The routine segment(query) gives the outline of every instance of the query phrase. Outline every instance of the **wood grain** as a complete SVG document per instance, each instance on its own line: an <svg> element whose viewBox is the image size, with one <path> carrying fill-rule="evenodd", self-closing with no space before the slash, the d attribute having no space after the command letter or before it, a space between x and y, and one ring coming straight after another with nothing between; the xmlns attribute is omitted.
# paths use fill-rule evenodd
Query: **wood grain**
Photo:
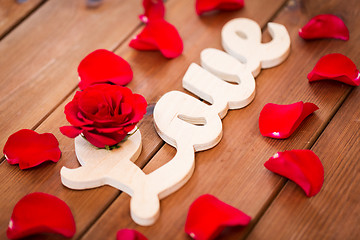
<svg viewBox="0 0 360 240"><path fill-rule="evenodd" d="M0 39L6 34L13 28L21 21L25 18L33 11L45 1L46 0L34 0L28 1L22 4L17 3L15 0L0 0Z"/></svg>
<svg viewBox="0 0 360 240"><path fill-rule="evenodd" d="M72 168L79 166L75 157L73 140L67 138L60 134L58 127L67 124L63 110L65 104L61 104L36 130L39 132L49 132L54 133L60 143L61 149L63 154L61 160L56 164L46 164L30 171L20 171L17 166L11 166L4 162L0 165L1 180L0 191L6 193L2 199L0 208L3 213L0 218L0 236L4 237L7 225L14 205L21 197L28 193L36 191L46 192L57 196L65 201L70 207L73 212L77 226L77 231L74 238L81 236L84 232L101 214L112 202L119 193L118 190L108 187L103 187L98 189L85 191L74 191L66 188L61 184L59 173L62 166L66 166ZM166 70L164 65L172 65L175 70L173 75L181 78L176 69L176 59L169 61L165 59L158 53L148 53L140 52L127 48L127 42L120 48L129 54L120 55L127 59L130 57L129 53L133 54L138 57L132 59L131 65L134 69L138 68L138 71L134 71L135 75L134 80L130 85L134 92L151 95L151 92L157 87L153 84L156 78L146 79L136 74L144 71L149 74L148 70L150 69L150 75L155 71L161 69ZM163 144L157 135L153 127L152 116L147 115L141 122L140 129L143 134L143 152L136 163L142 167L159 148ZM70 67L69 62L65 62L65 57L55 65L61 69L50 75L59 81L67 76L73 75L72 80L73 83L76 77L75 70L77 65L81 58L74 61ZM237 13L234 12L229 14L220 14L220 21L211 20L211 22L217 24L218 28ZM140 59L146 58L147 64L153 63L151 56L155 56L158 68L151 68L147 69L140 65L145 61L136 62ZM181 8L188 9L187 15L192 17L193 20L201 23L202 20L195 15L194 9L188 7L188 3L184 3ZM256 3L246 11L247 16L254 15L258 3ZM185 71L188 62L185 57L181 57L183 62L181 65ZM282 3L274 2L272 13L275 12ZM169 16L177 17L175 8L173 11L168 13ZM23 115L21 121L29 120L28 115ZM217 32L210 27L206 27L207 30L212 30L207 34ZM152 103L158 96L154 95L148 102ZM66 73L65 69L73 69L73 74ZM45 78L49 76L46 71L40 74ZM54 238L57 236L41 236L48 239ZM195 53L191 56L196 59L200 57ZM271 12L263 17L271 18ZM166 89L170 89L172 83L168 84ZM24 85L24 93L29 86ZM20 94L16 95L16 100L20 99ZM65 100L65 103L70 102L70 97ZM50 100L48 95L47 95L42 98ZM266 19L259 19L265 24ZM214 41L214 38L208 38L209 41ZM144 89L145 86L145 93L138 90ZM35 94L32 89L31 98ZM65 77L58 72L65 73ZM38 116L33 118L38 121ZM23 106L22 110L29 106ZM177 25L182 23L178 20ZM39 88L44 88L44 86L39 86ZM189 25L188 30L192 29ZM175 82L176 78L171 80ZM139 86L137 89L133 86ZM200 53L200 49L196 52ZM54 89L50 85L49 88ZM5 115L1 119L5 119ZM86 29L83 31L90 31Z"/></svg>
<svg viewBox="0 0 360 240"><path fill-rule="evenodd" d="M359 66L360 56L356 51L360 39L357 25L359 8L355 0L345 5L349 14L339 8L340 0L334 0L322 5L317 1L289 1L285 7L281 8L285 0L257 1L247 1L244 9L233 12L224 12L202 17L196 16L192 1L167 1L166 19L177 27L184 41L184 53L176 59L168 60L157 52L141 52L128 48L129 34L136 30L139 22L137 15L143 10L131 1L106 1L97 9L91 10L85 9L82 1L54 1L50 0L3 39L0 44L0 53L7 58L0 58L0 87L1 101L0 108L1 134L0 147L4 144L8 135L21 128L35 128L40 132L52 132L59 139L62 157L58 163L46 163L34 169L23 171L2 161L0 165L0 191L2 195L0 203L0 239L4 238L11 212L16 202L27 193L38 191L50 193L64 200L74 213L77 229L74 239L114 239L117 230L124 228L136 228L151 239L189 239L183 230L189 205L201 194L209 193L249 214L254 219L249 227L228 229L221 235L222 239L242 238L251 230L286 183L284 179L269 172L263 167L263 163L276 152L296 148L310 148L331 120L337 110L346 115L336 122L343 124L354 109L344 110L342 105L352 88L340 83L328 81L308 84L306 76L320 57L328 53L339 52L348 56ZM290 57L281 65L272 69L263 70L256 80L257 89L255 100L246 108L229 112L223 122L224 134L222 141L213 149L196 154L196 168L193 177L182 189L160 202L162 210L159 221L153 227L140 227L133 223L129 214L129 197L110 186L81 192L68 189L61 185L59 173L62 166L74 168L79 166L74 151L73 140L61 135L57 127L67 124L63 110L77 84L76 66L87 53L96 48L114 49L121 44L116 53L128 60L134 71L134 80L128 86L135 92L144 95L152 107L163 94L171 90L185 91L181 86L181 80L191 61L199 64L201 51L209 46L221 49L220 30L225 23L234 17L248 17L255 20L263 27L270 19L285 26L289 32L292 43ZM257 120L262 107L269 102L283 104L299 101L312 101L321 108L306 120L288 140L276 140L262 137L259 132ZM342 16L350 31L350 41L346 42L331 39L306 42L298 37L297 30L307 22L310 17L329 10ZM162 142L155 132L151 115L146 115L139 126L143 136L143 151L136 163L141 168L151 159L144 169L144 173L150 173L175 156L175 149ZM344 173L349 173L357 183L359 178L348 170L356 167L353 162L339 161L332 164L330 160L328 176L330 187L336 179ZM358 194L354 185L348 188L355 192L345 192L347 202L358 202ZM333 205L322 198L330 209L323 210L323 215L335 220L331 213ZM323 222L334 234L338 234L339 229L334 222ZM54 235L40 235L28 239L61 239ZM334 152L319 146L319 154L329 157ZM358 146L358 140L351 139L344 149L351 149ZM303 219L312 221L320 219L305 211ZM336 167L345 164L342 173L336 172ZM125 25L117 16L128 17ZM351 150L350 157L356 158L358 152ZM303 195L290 200L301 202ZM299 189L288 183L298 195ZM350 214L350 208L345 208L344 214ZM350 220L359 221L353 213ZM358 233L352 224L348 229ZM345 200L334 197L340 203ZM319 227L321 235L326 231ZM307 233L312 237L317 233ZM336 211L342 213L339 206Z"/></svg>
<svg viewBox="0 0 360 240"><path fill-rule="evenodd" d="M360 169L359 165L360 147L360 110L358 103L360 96L360 91L357 87L351 94L312 148L313 151L318 155L324 166L325 174L324 184L320 192L315 196L311 198L307 198L296 184L289 181L279 195L274 201L251 233L248 239L261 239L265 236L270 239L360 239L360 233L359 227L360 219L360 193L359 189L360 181Z"/></svg>
<svg viewBox="0 0 360 240"><path fill-rule="evenodd" d="M0 57L0 122L0 147L2 148L8 136L18 130L24 128L33 128L63 100L74 90L78 82L77 73L77 67L82 58L95 49L102 48L113 50L140 24L137 15L141 12L141 8L134 1L128 0L124 1L110 0L96 9L88 9L83 1L64 0L60 1L51 1L47 2L24 22L2 40L0 46L0 55L5 57ZM127 19L126 24L118 19Z"/></svg>
<svg viewBox="0 0 360 240"><path fill-rule="evenodd" d="M222 200L240 209L253 217L254 225L268 205L281 189L285 182L282 178L270 173L263 167L263 163L276 152L296 148L309 148L321 133L331 118L348 94L352 88L343 84L332 82L309 84L305 77L321 56L334 51L343 53L358 63L359 58L353 50L357 45L356 38L345 43L335 40L324 40L317 42L306 42L298 37L298 29L307 22L308 18L307 14L303 12L298 1L290 1L273 21L286 25L292 40L292 49L289 58L281 65L273 69L263 70L257 79L257 94L253 103L241 110L230 111L223 122L224 134L222 141L213 149L196 154L196 168L193 176L187 184L176 193L161 201L162 211L158 222L150 227L140 227L133 223L129 216L129 197L123 194L115 201L105 213L84 236L84 239L96 239L102 236L102 231L108 232L110 236L114 236L117 230L124 228L135 228L150 238L157 239L165 238L174 239L186 239L187 237L183 230L187 211L192 201L200 195L207 193L213 194ZM185 10L180 10L194 30L191 34L184 34L185 39L194 37L195 46L185 46L185 51L182 57L171 61L176 61L176 67L167 63L163 68L157 71L138 57L142 53L127 53L120 48L119 53L130 54L129 61L148 72L137 71L138 76L154 83L144 83L145 87L154 86L149 92L139 84L132 87L140 90L150 99L154 101L167 91L176 89L180 90L181 72L188 66L183 67L182 58L186 58L187 62L196 61L199 57L199 52L206 47L220 48L220 42L203 36L217 36L220 40L220 30L222 25L217 25L221 16L211 16L217 21L211 22L212 29L204 29L203 25L189 16ZM258 115L264 105L269 102L283 104L296 102L301 100L313 102L320 107L319 111L307 119L293 135L287 140L276 140L262 137L259 132L257 123ZM174 156L175 150L166 144L145 167L144 172L150 172L162 165ZM252 224L247 228L235 228L224 232L221 239L231 239L243 237L251 230ZM180 1L171 6L178 10L182 9ZM355 24L349 24L349 28L357 34ZM191 32L182 25L179 32ZM149 58L157 58L157 53L153 53ZM238 16L244 16L242 11ZM211 21L210 16L206 21ZM180 75L176 77L174 72Z"/></svg>

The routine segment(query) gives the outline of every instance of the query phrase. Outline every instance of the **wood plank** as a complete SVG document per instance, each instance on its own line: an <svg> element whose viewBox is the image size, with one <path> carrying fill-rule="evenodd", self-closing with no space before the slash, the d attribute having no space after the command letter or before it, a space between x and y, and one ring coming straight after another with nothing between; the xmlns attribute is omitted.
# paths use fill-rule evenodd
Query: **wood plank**
<svg viewBox="0 0 360 240"><path fill-rule="evenodd" d="M36 0L28 1L24 3L20 4L18 3L14 0L0 0L0 39L6 34L15 26L25 18L33 11L41 5L45 0Z"/></svg>
<svg viewBox="0 0 360 240"><path fill-rule="evenodd" d="M64 166L71 168L75 168L79 166L78 162L75 155L74 140L66 137L60 133L59 126L68 125L63 111L65 104L71 100L71 95L51 116L36 129L39 133L48 132L53 133L59 141L62 156L58 163L44 163L37 167L26 170L20 170L18 166L14 166L9 164L5 161L0 164L0 190L1 194L0 209L0 239L6 239L6 229L11 216L12 210L16 203L24 196L29 193L39 191L55 195L66 202L72 211L75 219L77 231L74 238L77 238L83 234L97 218L112 202L119 193L117 189L109 187L103 187L87 191L75 191L67 188L61 184L60 175L60 169ZM140 156L136 163L142 168L162 145L162 142L153 129L153 121L152 116L146 115L139 126L143 140L143 148ZM63 238L53 235L43 235L40 239L63 239ZM38 235L32 239L38 239Z"/></svg>
<svg viewBox="0 0 360 240"><path fill-rule="evenodd" d="M3 39L0 44L0 55L5 57L0 58L0 122L0 147L2 148L8 136L18 130L24 128L33 128L52 110L74 90L77 84L77 67L82 58L95 49L102 48L113 50L139 25L138 15L142 10L140 3L129 0L124 1L110 0L95 9L88 9L83 1L64 0L60 1L53 0L47 2L34 14Z"/></svg>
<svg viewBox="0 0 360 240"><path fill-rule="evenodd" d="M315 197L308 198L303 194L302 190L293 183L289 181L274 201L251 233L248 239L263 239L263 235L270 239L360 239L360 230L359 226L360 220L360 191L359 187L360 183L360 169L359 165L360 147L360 110L358 103L360 96L360 89L356 88L352 92L350 96L335 116L313 147L312 150L318 155L324 166L325 176L323 188Z"/></svg>
<svg viewBox="0 0 360 240"><path fill-rule="evenodd" d="M194 175L182 189L161 201L161 214L157 223L150 227L141 227L132 222L129 215L129 197L123 193L100 218L83 238L88 239L104 238L102 232L107 232L109 237L114 236L117 230L124 228L135 228L150 238L187 239L183 229L188 208L195 198L204 193L209 193L242 210L253 217L252 224L246 228L235 228L224 232L221 239L231 239L244 237L285 183L284 179L271 173L263 167L263 163L276 152L297 148L309 148L321 133L350 91L351 87L334 82L308 84L306 76L321 56L333 52L340 52L350 57L357 64L359 57L355 52L359 35L354 22L346 21L352 33L352 39L346 43L335 40L326 40L307 42L298 37L298 29L306 23L309 17L300 5L300 1L290 1L273 21L286 25L292 40L292 51L289 58L281 65L273 69L263 70L257 80L257 95L253 103L241 110L231 111L223 121L224 133L222 141L213 149L196 154L196 166ZM220 48L220 31L223 24L230 19L222 20L223 14L207 18L195 19L189 15L184 5L179 1L170 4L176 12L181 12L183 18L172 20L175 24L184 18L192 28L179 24L179 30L185 38L185 53L171 63L165 62L160 69L154 67L150 60L158 58L157 53L146 55L136 52L128 52L121 49L117 53L127 56L130 62L136 66L136 79L144 79L142 83L132 87L143 93L150 102L155 102L167 91L176 89L181 90L181 79L189 64L193 61L198 62L200 51L206 47ZM299 130L287 140L275 140L262 137L258 129L258 116L263 106L269 102L283 104L301 101L315 102L321 109L302 123ZM150 172L167 162L176 152L166 144L155 156L145 168L144 172ZM264 14L247 15L246 11L256 6L258 11L263 8L270 12L269 7L248 3L243 13L230 13L230 18L244 16L255 18L263 26L268 18L258 19ZM170 12L167 16L172 19Z"/></svg>

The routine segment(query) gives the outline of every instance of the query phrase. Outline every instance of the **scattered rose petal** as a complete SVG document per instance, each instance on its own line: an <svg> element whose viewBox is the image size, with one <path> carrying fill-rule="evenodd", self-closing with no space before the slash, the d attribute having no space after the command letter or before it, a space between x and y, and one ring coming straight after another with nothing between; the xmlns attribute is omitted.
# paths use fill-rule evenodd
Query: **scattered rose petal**
<svg viewBox="0 0 360 240"><path fill-rule="evenodd" d="M183 43L181 38L177 30L174 26L162 19L157 20L149 21L141 33L131 40L129 46L135 49L140 50L159 50L165 57L169 58L173 58L177 57L182 53L183 49Z"/></svg>
<svg viewBox="0 0 360 240"><path fill-rule="evenodd" d="M324 14L313 17L303 28L299 29L299 36L306 40L311 39L332 38L344 40L346 41L349 40L349 31L343 21L338 17L334 15L330 14Z"/></svg>
<svg viewBox="0 0 360 240"><path fill-rule="evenodd" d="M337 53L332 53L334 54L329 54L322 57L317 63L312 71L308 75L309 82L328 79L339 81L353 86L359 86L360 82L360 73L355 64L347 57L341 54Z"/></svg>
<svg viewBox="0 0 360 240"><path fill-rule="evenodd" d="M25 169L33 167L38 165L46 161L50 161L57 162L61 156L61 152L59 148L59 143L54 135L50 133L39 134L32 130L26 129L22 129L9 137L4 147L3 152L9 164L19 164L20 169Z"/></svg>
<svg viewBox="0 0 360 240"><path fill-rule="evenodd" d="M209 194L205 194L196 199L190 206L185 226L185 232L190 235L193 239L202 240L212 239L222 232L223 229L228 226L245 226L249 224L251 217L239 210L221 201L215 197Z"/></svg>
<svg viewBox="0 0 360 240"><path fill-rule="evenodd" d="M197 15L200 15L206 12L217 10L236 10L240 9L244 7L244 0L196 0L196 6L195 6Z"/></svg>
<svg viewBox="0 0 360 240"><path fill-rule="evenodd" d="M165 11L165 7L162 0L145 0L143 1L143 5L145 12L145 13L139 16L140 20L145 23L147 23L149 20L164 19Z"/></svg>
<svg viewBox="0 0 360 240"><path fill-rule="evenodd" d="M323 166L320 160L316 154L310 150L290 150L292 151L279 152L269 159L264 165L267 169L271 171L287 178L293 181L301 187L304 191L308 197L316 195L321 189L323 184L324 178L324 171Z"/></svg>
<svg viewBox="0 0 360 240"><path fill-rule="evenodd" d="M147 240L147 239L144 235L137 231L133 229L122 229L117 232L117 240Z"/></svg>
<svg viewBox="0 0 360 240"><path fill-rule="evenodd" d="M266 104L263 108L260 114L259 121L259 125L260 131L263 136L280 139L288 138L296 129L305 118L319 108L314 103L303 103L303 101L287 105L281 105L270 103Z"/></svg>
<svg viewBox="0 0 360 240"><path fill-rule="evenodd" d="M80 63L78 67L78 72L80 80L79 84L79 88L82 90L92 85L102 83L111 83L117 85L123 86L127 84L131 81L133 77L133 73L129 64L122 58L110 51L104 49L96 50L85 57Z"/></svg>
<svg viewBox="0 0 360 240"><path fill-rule="evenodd" d="M74 219L70 209L64 201L52 195L40 192L36 192L27 195L20 200L14 207L7 231L7 237L10 239L16 239L39 233L57 233L69 238L75 234L76 228Z"/></svg>
<svg viewBox="0 0 360 240"><path fill-rule="evenodd" d="M149 51L158 50L167 58L173 58L177 57L182 53L183 49L183 43L181 38L176 28L171 24L164 20L165 8L163 2L160 0L144 0L143 5L145 10L144 14L139 16L140 18L146 25L140 34L134 37L129 44L129 46L135 49Z"/></svg>

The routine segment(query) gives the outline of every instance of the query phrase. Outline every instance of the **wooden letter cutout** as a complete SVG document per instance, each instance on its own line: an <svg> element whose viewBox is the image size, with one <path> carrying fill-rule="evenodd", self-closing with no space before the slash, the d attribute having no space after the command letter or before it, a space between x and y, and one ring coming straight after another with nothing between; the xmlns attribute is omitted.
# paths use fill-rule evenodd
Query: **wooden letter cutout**
<svg viewBox="0 0 360 240"><path fill-rule="evenodd" d="M290 38L286 29L283 25L275 23L268 23L268 30L273 39L270 42L262 44L261 41L261 35L262 37L260 26L255 21L244 18L238 18L230 21L225 24L221 32L223 48L231 55L238 59L241 62L246 65L247 69L252 72L253 76L256 77L260 72L261 68L270 68L278 65L286 59L290 51Z"/></svg>
<svg viewBox="0 0 360 240"><path fill-rule="evenodd" d="M81 136L75 137L75 151L81 166L75 169L69 169L64 166L61 170L61 180L64 185L73 189L87 189L106 185L110 185L131 195L130 209L133 220L140 225L147 226L153 224L159 216L160 210L160 200L179 189L190 179L195 167L195 152L209 149L218 144L222 137L222 124L221 120L227 113L228 109L238 109L247 106L255 98L255 80L252 75L256 76L262 68L268 68L280 64L289 55L290 39L284 26L273 23L268 24L269 30L273 38L272 42L261 44L261 30L257 23L248 19L236 19L227 23L222 30L222 41L224 48L229 54L216 49L206 49L201 52L201 67L195 63L191 64L183 78L183 87L211 104L207 105L194 97L178 91L171 91L162 96L154 108L154 119L155 129L163 140L178 150L173 159L151 173L146 175L134 162L140 154L141 148L141 135L139 129L120 145L118 149L108 150L96 148Z"/></svg>

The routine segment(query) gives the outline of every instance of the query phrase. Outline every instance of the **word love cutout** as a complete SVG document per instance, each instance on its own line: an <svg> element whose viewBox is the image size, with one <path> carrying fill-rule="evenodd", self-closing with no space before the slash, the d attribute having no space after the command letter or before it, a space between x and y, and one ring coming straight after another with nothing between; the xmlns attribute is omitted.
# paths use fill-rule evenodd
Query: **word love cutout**
<svg viewBox="0 0 360 240"><path fill-rule="evenodd" d="M206 49L201 52L201 67L192 62L183 78L183 87L211 104L208 105L197 99L179 91L171 91L162 96L155 106L154 113L154 121L156 130L163 140L178 150L173 159L151 173L146 175L134 162L139 156L141 149L141 135L139 130L132 135L117 149L111 150L99 149L93 146L80 136L75 139L75 149L78 160L82 166L76 169L69 169L64 166L61 170L61 178L64 185L73 189L85 189L97 187L107 184L125 192L131 196L130 208L132 218L137 224L145 226L153 224L159 216L160 210L160 199L164 198L179 189L190 179L195 167L195 152L209 149L218 144L222 136L222 124L221 120L227 113L228 109L237 109L247 106L255 97L255 82L254 77L260 72L261 68L269 68L279 64L288 57L290 46L290 40L286 27L275 23L269 23L268 28L273 40L266 44L261 44L261 29L257 23L248 19L241 18L232 20L225 25L222 30L222 45L229 54L216 49Z"/></svg>

